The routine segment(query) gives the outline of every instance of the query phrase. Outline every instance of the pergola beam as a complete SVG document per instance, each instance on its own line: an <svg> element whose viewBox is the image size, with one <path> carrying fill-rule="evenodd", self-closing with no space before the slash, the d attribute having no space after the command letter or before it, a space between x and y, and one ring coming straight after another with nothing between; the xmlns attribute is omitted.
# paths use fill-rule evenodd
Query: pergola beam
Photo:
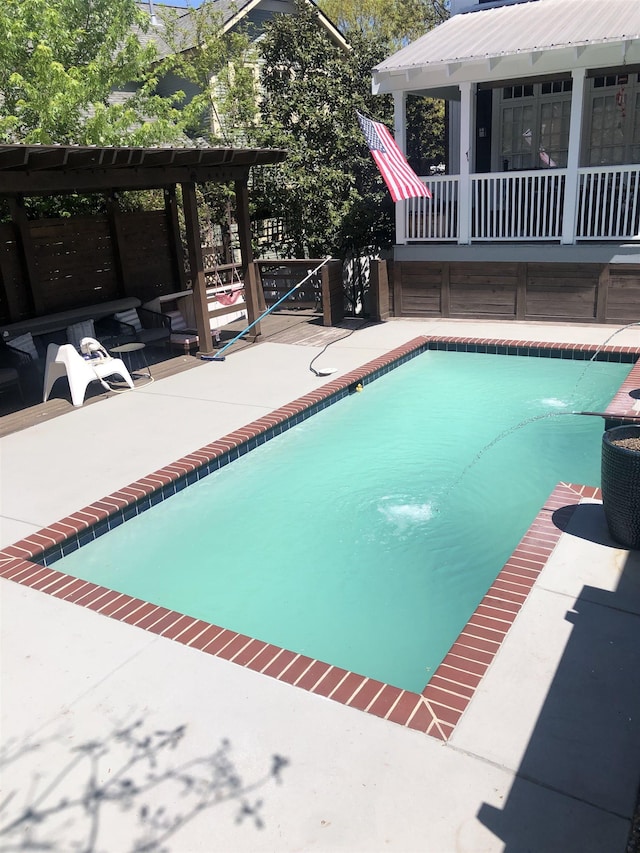
<svg viewBox="0 0 640 853"><path fill-rule="evenodd" d="M281 162L287 154L283 149L186 148L134 148L61 146L32 146L0 145L0 196L17 196L161 189L185 183L228 182L247 179L250 168L254 165L266 165Z"/></svg>
<svg viewBox="0 0 640 853"><path fill-rule="evenodd" d="M38 171L27 174L0 170L0 196L43 195L71 193L84 193L116 191L136 191L150 189L161 189L179 184L192 182L199 183L211 182L222 183L245 179L249 172L250 166L230 166L208 167L199 166L179 167L168 167L133 168L129 170L79 170L71 174L53 171Z"/></svg>

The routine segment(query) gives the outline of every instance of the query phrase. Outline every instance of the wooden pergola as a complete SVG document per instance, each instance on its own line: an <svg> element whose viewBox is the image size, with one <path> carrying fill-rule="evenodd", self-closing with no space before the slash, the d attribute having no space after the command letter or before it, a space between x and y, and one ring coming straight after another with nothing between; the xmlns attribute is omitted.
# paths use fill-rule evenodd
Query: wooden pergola
<svg viewBox="0 0 640 853"><path fill-rule="evenodd" d="M23 286L29 289L29 298L34 317L46 312L43 301L39 299L37 270L34 269L30 230L24 203L25 197L101 193L106 196L116 263L118 250L117 193L125 191L164 190L166 218L172 225L167 234L179 287L185 286L181 244L178 226L178 205L177 186L181 187L194 308L201 354L213 352L212 338L208 320L206 286L195 185L209 183L234 183L237 224L249 322L257 319L260 302L253 261L248 201L248 178L252 166L280 163L286 156L286 151L278 149L224 148L179 148L87 147L63 145L0 145L0 197L8 203L21 259Z"/></svg>

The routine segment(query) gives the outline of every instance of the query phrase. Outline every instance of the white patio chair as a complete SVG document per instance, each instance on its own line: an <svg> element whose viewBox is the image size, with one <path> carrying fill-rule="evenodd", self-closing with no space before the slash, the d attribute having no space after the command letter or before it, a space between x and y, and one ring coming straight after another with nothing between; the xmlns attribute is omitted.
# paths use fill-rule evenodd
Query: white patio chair
<svg viewBox="0 0 640 853"><path fill-rule="evenodd" d="M107 390L111 390L110 386L105 380L105 376L120 375L132 390L134 385L130 375L122 360L109 356L98 358L84 359L71 344L58 345L54 344L49 344L46 357L43 402L47 401L54 383L59 378L66 375L68 380L71 393L72 402L74 406L82 406L84 401L87 386L92 382L99 381Z"/></svg>

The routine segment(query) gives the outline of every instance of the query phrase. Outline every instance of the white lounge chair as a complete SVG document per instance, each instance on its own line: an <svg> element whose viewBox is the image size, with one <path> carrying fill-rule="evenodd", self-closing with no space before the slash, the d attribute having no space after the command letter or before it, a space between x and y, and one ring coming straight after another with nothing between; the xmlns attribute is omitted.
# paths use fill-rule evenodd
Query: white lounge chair
<svg viewBox="0 0 640 853"><path fill-rule="evenodd" d="M86 359L70 344L59 345L49 344L46 357L43 402L47 401L53 385L58 378L66 375L68 380L71 393L72 402L74 406L82 406L84 401L87 386L92 382L99 381L107 390L111 390L104 377L115 375L121 376L130 388L134 389L134 384L129 373L122 360L107 355L106 357Z"/></svg>

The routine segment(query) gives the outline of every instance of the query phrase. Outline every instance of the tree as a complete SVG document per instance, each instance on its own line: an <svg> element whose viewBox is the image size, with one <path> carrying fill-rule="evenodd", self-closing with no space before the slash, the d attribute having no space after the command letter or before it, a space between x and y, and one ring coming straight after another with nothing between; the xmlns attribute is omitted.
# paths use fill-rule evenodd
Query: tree
<svg viewBox="0 0 640 853"><path fill-rule="evenodd" d="M289 157L278 167L271 167L262 174L255 187L264 213L287 220L290 237L289 254L296 256L319 256L328 253L343 257L354 247L389 245L391 237L391 204L367 149L357 122L356 111L371 112L374 104L369 83L371 68L384 57L377 45L356 35L351 51L345 52L332 43L319 25L316 10L299 1L296 15L280 15L269 26L261 45L262 118L256 137L259 144L288 149ZM391 103L387 97L375 101L376 112L391 115Z"/></svg>
<svg viewBox="0 0 640 853"><path fill-rule="evenodd" d="M0 7L0 140L4 142L116 145L121 144L149 145L179 139L184 123L178 107L179 97L161 98L154 93L158 75L157 52L152 43L142 44L140 36L149 27L149 18L140 12L135 0L6 0ZM130 95L123 101L113 102L110 96L114 89Z"/></svg>
<svg viewBox="0 0 640 853"><path fill-rule="evenodd" d="M135 0L6 0L0 7L0 141L50 144L147 145L184 142L189 133L212 139L211 111L211 77L216 77L225 84L223 111L229 120L221 135L226 137L239 122L251 122L255 103L254 76L246 67L245 55L249 39L241 34L224 35L219 14L215 12L212 0L191 11L188 34L176 27L177 14L172 9L161 13L161 27L152 27L150 17ZM165 85L169 78L180 82L184 87Z"/></svg>
<svg viewBox="0 0 640 853"><path fill-rule="evenodd" d="M322 11L350 38L355 31L367 39L374 39L384 44L389 54L419 37L448 17L448 0L319 0L318 4Z"/></svg>
<svg viewBox="0 0 640 853"><path fill-rule="evenodd" d="M190 137L203 137L208 143L220 143L212 129L211 76L231 79L225 90L226 103L223 112L232 124L253 119L249 104L256 105L251 75L243 68L247 37L225 35L210 1L192 12L188 44L182 37L172 10L162 11L160 27L152 27L150 17L135 0L6 0L0 7L0 142L36 144L123 145L191 144ZM103 209L102 197L54 198L28 201L29 209L45 215L97 212ZM145 198L136 193L135 200L126 198L120 204L145 205ZM221 129L225 139L231 125Z"/></svg>
<svg viewBox="0 0 640 853"><path fill-rule="evenodd" d="M255 124L257 117L257 71L258 57L246 31L242 27L228 32L224 30L222 14L214 0L205 0L201 7L189 9L189 24L186 28L179 23L179 15L175 9L161 10L162 27L161 36L165 58L162 67L162 74L173 79L178 90L185 90L189 93L183 105L188 132L192 136L203 136L210 144L239 145L244 144L249 129ZM167 91L166 81L162 91Z"/></svg>
<svg viewBox="0 0 640 853"><path fill-rule="evenodd" d="M188 28L179 24L179 14L173 9L160 9L162 25L161 38L165 57L162 68L165 77L163 91L172 88L186 93L183 108L183 121L186 133L192 138L203 139L208 145L245 146L250 137L258 116L257 70L258 57L245 30L224 32L222 16L216 3L207 0L198 8L190 8ZM230 261L230 234L231 204L234 194L232 184L213 183L198 187L198 193L209 213L211 221L221 224L227 257Z"/></svg>
<svg viewBox="0 0 640 853"><path fill-rule="evenodd" d="M260 144L289 149L289 156L284 163L265 172L257 186L262 202L262 215L278 216L286 221L291 239L288 251L293 256L332 254L342 258L361 251L387 249L393 238L393 204L370 155L357 122L356 109L392 126L393 110L390 97L371 95L371 70L396 48L405 20L413 20L416 34L435 19L436 0L402 0L383 7L380 0L322 0L323 10L333 3L352 49L346 52L333 45L319 26L316 12L307 4L299 2L296 16L280 16L271 23L261 44L262 124L257 138ZM442 102L412 97L408 103L408 149L410 162L420 174L428 173L430 166L442 162L444 154L444 113Z"/></svg>
<svg viewBox="0 0 640 853"><path fill-rule="evenodd" d="M385 56L389 56L410 42L416 40L448 17L448 0L319 0L319 6L341 29L348 39L353 39L356 33L367 41L374 41L382 47ZM444 162L444 135L445 131L444 102L425 97L411 96L407 102L407 123L406 146L407 158L416 172L422 175L428 174L431 167Z"/></svg>

